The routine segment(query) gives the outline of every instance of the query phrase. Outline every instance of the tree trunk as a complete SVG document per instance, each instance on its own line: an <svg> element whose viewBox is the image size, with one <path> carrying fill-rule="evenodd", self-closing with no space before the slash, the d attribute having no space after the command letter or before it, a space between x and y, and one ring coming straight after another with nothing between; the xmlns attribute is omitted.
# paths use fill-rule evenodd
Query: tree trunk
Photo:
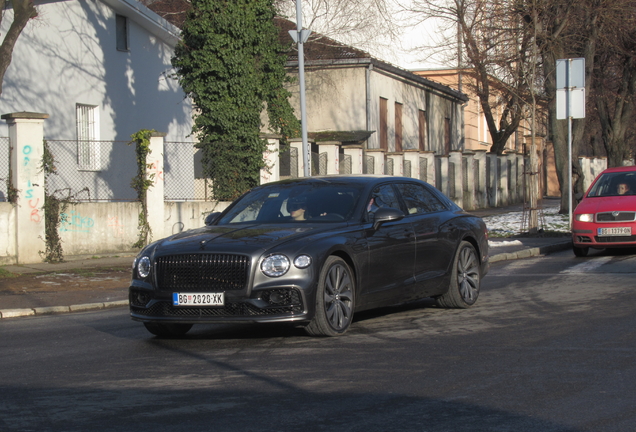
<svg viewBox="0 0 636 432"><path fill-rule="evenodd" d="M12 3L14 15L13 20L0 46L0 95L2 92L2 85L4 76L11 62L13 49L18 38L29 20L37 16L37 11L32 0L13 0ZM2 12L4 13L4 7Z"/></svg>
<svg viewBox="0 0 636 432"><path fill-rule="evenodd" d="M596 105L601 127L602 140L608 157L608 167L622 166L624 161L633 157L631 145L626 139L626 133L634 118L635 110L633 101L636 94L636 60L630 56L623 62L622 77L618 92L609 98L599 96L596 101Z"/></svg>

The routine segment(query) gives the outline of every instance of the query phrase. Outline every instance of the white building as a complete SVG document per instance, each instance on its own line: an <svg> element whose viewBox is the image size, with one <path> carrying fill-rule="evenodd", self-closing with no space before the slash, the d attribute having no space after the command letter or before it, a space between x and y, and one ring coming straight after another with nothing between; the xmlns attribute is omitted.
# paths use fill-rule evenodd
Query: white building
<svg viewBox="0 0 636 432"><path fill-rule="evenodd" d="M75 175L69 182L53 177L54 189L81 186L90 188L90 199L135 198L128 184L136 169L134 146L126 146L132 134L142 129L153 129L166 135L166 141L193 141L189 136L192 125L191 104L172 75L171 57L179 37L180 30L135 0L36 0L38 16L30 21L18 39L13 52L13 58L4 78L2 94L0 98L0 114L19 112L45 113L49 115L44 125L45 138L64 172L74 168ZM4 34L11 21L7 15L0 29ZM0 179L6 175L0 165Z"/></svg>

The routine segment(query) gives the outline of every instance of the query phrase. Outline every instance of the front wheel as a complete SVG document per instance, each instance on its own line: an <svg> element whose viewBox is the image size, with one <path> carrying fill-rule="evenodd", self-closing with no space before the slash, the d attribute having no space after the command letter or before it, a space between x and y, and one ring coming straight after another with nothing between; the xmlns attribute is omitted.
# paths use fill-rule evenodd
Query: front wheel
<svg viewBox="0 0 636 432"><path fill-rule="evenodd" d="M480 265L477 253L472 244L466 241L462 241L458 249L454 259L449 290L444 294L436 298L437 304L442 307L447 308L467 308L473 305L476 301L478 297L480 289Z"/></svg>
<svg viewBox="0 0 636 432"><path fill-rule="evenodd" d="M351 324L354 310L355 290L355 283L351 269L343 259L331 255L326 261L321 271L315 299L315 316L305 329L307 333L313 336L336 336L344 334Z"/></svg>
<svg viewBox="0 0 636 432"><path fill-rule="evenodd" d="M170 323L150 323L144 322L143 324L149 332L161 338L176 338L184 336L192 327L192 324Z"/></svg>

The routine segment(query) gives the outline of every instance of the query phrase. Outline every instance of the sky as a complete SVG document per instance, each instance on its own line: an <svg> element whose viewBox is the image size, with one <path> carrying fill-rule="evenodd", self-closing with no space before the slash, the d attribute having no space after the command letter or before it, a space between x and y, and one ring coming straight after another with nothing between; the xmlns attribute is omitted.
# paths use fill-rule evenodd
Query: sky
<svg viewBox="0 0 636 432"><path fill-rule="evenodd" d="M408 70L455 68L454 61L449 62L447 58L454 55L456 51L443 50L437 55L431 47L440 47L444 33L454 40L456 31L453 25L447 32L442 30L444 23L440 20L428 20L422 23L416 22L423 15L412 12L407 12L403 9L410 7L415 0L303 0L301 4L303 15L303 27L330 37L338 41L368 52L374 57ZM296 2L284 1L281 5L282 14L292 21L296 22ZM384 16L377 10L383 6L389 10ZM346 29L355 28L359 29L347 33ZM391 38L386 35L395 32L395 37ZM388 20L385 15L391 15Z"/></svg>

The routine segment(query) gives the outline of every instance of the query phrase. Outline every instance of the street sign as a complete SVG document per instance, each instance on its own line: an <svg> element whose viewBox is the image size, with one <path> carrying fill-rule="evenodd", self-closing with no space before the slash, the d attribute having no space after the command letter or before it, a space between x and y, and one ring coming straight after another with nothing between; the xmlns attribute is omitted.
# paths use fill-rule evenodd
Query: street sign
<svg viewBox="0 0 636 432"><path fill-rule="evenodd" d="M585 58L573 58L571 59L558 59L556 64L557 72L556 76L557 80L556 83L557 89L576 88L585 87Z"/></svg>
<svg viewBox="0 0 636 432"><path fill-rule="evenodd" d="M585 87L570 89L569 93L570 101L569 108L570 112L568 117L568 100L567 95L568 91L565 89L557 89L556 99L557 113L557 119L566 119L570 116L575 119L585 118Z"/></svg>
<svg viewBox="0 0 636 432"><path fill-rule="evenodd" d="M572 59L558 59L556 65L556 76L557 92L556 96L557 112L557 119L566 119L571 118L576 119L585 117L585 58L574 58Z"/></svg>

